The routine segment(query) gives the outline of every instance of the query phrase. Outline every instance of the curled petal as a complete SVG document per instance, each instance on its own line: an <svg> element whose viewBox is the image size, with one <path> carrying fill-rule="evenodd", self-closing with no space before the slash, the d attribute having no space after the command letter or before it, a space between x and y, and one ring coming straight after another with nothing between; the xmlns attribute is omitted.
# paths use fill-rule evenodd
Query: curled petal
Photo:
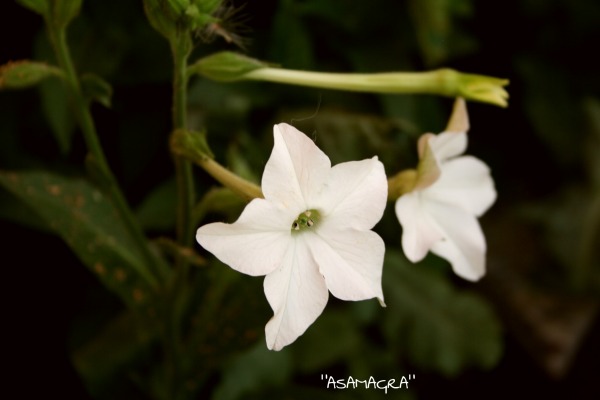
<svg viewBox="0 0 600 400"><path fill-rule="evenodd" d="M304 134L292 126L283 123L274 126L274 147L270 157L265 167L262 179L262 190L267 200L277 203L291 210L296 214L310 208L316 196L322 189L329 176L331 165L329 158Z"/></svg>
<svg viewBox="0 0 600 400"><path fill-rule="evenodd" d="M236 222L232 224L218 223L213 223L202 226L197 231L196 238L200 245L212 253L221 261L240 272L253 276L266 275L280 266L291 241L290 227L294 219L293 216L275 207L265 199L253 199L246 207Z"/></svg>
<svg viewBox="0 0 600 400"><path fill-rule="evenodd" d="M423 190L423 195L428 199L440 202L451 204L477 216L482 215L494 202L496 198L496 191L487 165L478 159L470 156L463 156L448 161L444 164L441 176L433 185Z"/></svg>
<svg viewBox="0 0 600 400"><path fill-rule="evenodd" d="M396 201L395 208L396 214L403 229L402 236L402 247L406 256L410 261L415 262L422 260L435 243L442 239L442 233L437 227L435 223L423 208L422 192L416 191L402 196Z"/></svg>
<svg viewBox="0 0 600 400"><path fill-rule="evenodd" d="M430 251L449 261L455 273L465 279L475 281L481 278L485 272L485 259L486 245L484 236L478 221L475 216L464 210L445 203L432 201L426 203L426 211L435 221L444 238L434 243Z"/></svg>
<svg viewBox="0 0 600 400"><path fill-rule="evenodd" d="M267 345L269 349L279 350L297 339L316 319L323 311L328 299L328 291L323 277L319 272L318 268L305 242L306 235L296 235L284 258L282 266L268 275L264 281L264 288L267 299L275 314L265 327Z"/></svg>
<svg viewBox="0 0 600 400"><path fill-rule="evenodd" d="M336 229L349 228L364 230L371 229L382 217L387 202L387 182L383 165L377 157L360 161L346 162L334 166L331 171L330 178L326 184L318 202L323 217L323 224L333 225Z"/></svg>
<svg viewBox="0 0 600 400"><path fill-rule="evenodd" d="M383 262L385 247L383 240L374 232L370 231L345 230L339 231L331 231L320 228L315 237L310 237L308 242L313 256L319 267L319 271L323 274L328 288L334 296L342 300L363 300L377 297L384 306L381 283Z"/></svg>

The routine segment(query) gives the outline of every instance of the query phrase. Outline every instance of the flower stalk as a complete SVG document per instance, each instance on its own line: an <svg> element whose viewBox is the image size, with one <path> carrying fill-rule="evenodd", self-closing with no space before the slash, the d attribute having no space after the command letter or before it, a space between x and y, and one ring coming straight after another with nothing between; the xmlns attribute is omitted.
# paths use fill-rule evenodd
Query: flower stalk
<svg viewBox="0 0 600 400"><path fill-rule="evenodd" d="M231 52L222 52L205 57L189 67L189 74L199 74L213 80L228 82L243 80L256 80L329 89L376 93L411 94L431 94L452 97L462 97L468 100L483 102L503 107L507 106L508 94L504 88L509 80L482 75L465 73L446 68L424 72L349 73L331 73L295 70L272 67L264 62Z"/></svg>

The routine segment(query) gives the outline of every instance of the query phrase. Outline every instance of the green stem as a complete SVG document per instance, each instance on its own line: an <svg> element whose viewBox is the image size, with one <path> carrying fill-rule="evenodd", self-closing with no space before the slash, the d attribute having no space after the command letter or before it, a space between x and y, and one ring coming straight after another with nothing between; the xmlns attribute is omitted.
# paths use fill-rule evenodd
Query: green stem
<svg viewBox="0 0 600 400"><path fill-rule="evenodd" d="M508 80L481 75L463 73L447 68L424 72L394 72L365 74L361 73L329 73L306 71L267 67L255 69L242 75L237 79L246 79L331 89L362 92L406 94L432 94L453 97L463 97L467 99L490 103L506 107L508 94L502 87L508 84Z"/></svg>
<svg viewBox="0 0 600 400"><path fill-rule="evenodd" d="M178 242L185 247L191 247L193 242L192 210L195 202L193 177L192 172L192 164L187 160L181 156L175 155L175 164L178 193L177 218L177 225L176 229ZM176 40L172 45L174 63L173 86L173 108L172 112L173 126L173 130L182 129L187 129L187 114L186 110L188 77L186 72L189 51L185 45ZM178 265L184 263L183 258L178 258Z"/></svg>
<svg viewBox="0 0 600 400"><path fill-rule="evenodd" d="M246 199L250 200L256 198L264 198L263 194L259 186L242 178L224 167L211 158L201 158L194 161L220 183Z"/></svg>
<svg viewBox="0 0 600 400"><path fill-rule="evenodd" d="M180 253L175 255L176 272L170 286L168 303L169 307L166 324L165 347L166 354L168 391L170 398L175 399L186 398L183 382L185 373L182 363L183 354L182 345L183 333L182 335L183 321L189 301L187 294L190 292L188 284L189 270L189 260ZM189 161L178 154L174 154L177 191L176 229L177 243L183 248L191 248L193 243L193 219L192 214L195 201L192 165ZM187 128L187 92L188 78L187 69L188 59L191 49L191 44L188 32L182 32L171 39L171 47L173 59L173 90L172 119L173 131Z"/></svg>
<svg viewBox="0 0 600 400"><path fill-rule="evenodd" d="M161 275L159 266L148 246L148 242L127 203L109 167L99 141L93 119L86 101L82 93L79 81L69 51L66 38L66 29L62 27L54 27L51 22L47 22L48 32L60 66L64 70L67 83L72 93L73 99L72 104L87 147L107 184L106 188L119 215L129 233L135 242L146 262L147 267L143 266L137 270L143 278L147 280L150 285L155 288L159 287L158 279Z"/></svg>

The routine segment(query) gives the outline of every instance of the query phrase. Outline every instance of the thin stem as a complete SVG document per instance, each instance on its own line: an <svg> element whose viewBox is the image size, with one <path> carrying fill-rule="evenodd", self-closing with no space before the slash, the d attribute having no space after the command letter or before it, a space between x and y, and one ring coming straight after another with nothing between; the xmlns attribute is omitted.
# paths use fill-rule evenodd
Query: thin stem
<svg viewBox="0 0 600 400"><path fill-rule="evenodd" d="M178 242L185 247L191 247L193 242L192 225L192 212L195 201L194 190L194 186L191 163L183 157L175 155L175 164L178 193L177 218L177 225L176 229ZM173 126L173 130L187 128L187 114L186 110L188 77L186 71L189 52L185 47L179 43L173 43L172 46L174 62L173 87L173 108L172 112ZM178 264L183 263L183 258L178 258Z"/></svg>
<svg viewBox="0 0 600 400"><path fill-rule="evenodd" d="M190 264L188 258L179 253L175 255L176 272L169 288L168 309L165 337L165 350L167 371L168 392L173 400L185 397L183 379L185 372L182 363L183 352L182 347L182 335L183 322L189 301L187 294L190 292L188 282ZM176 214L176 229L177 243L183 248L191 248L193 241L193 221L192 214L195 201L192 165L189 161L177 154L174 154L175 169L178 198ZM173 59L173 89L172 120L173 130L186 129L187 125L187 87L188 83L187 66L190 50L189 33L183 31L170 40Z"/></svg>
<svg viewBox="0 0 600 400"><path fill-rule="evenodd" d="M148 247L148 243L139 225L129 207L109 167L98 138L94 122L80 86L66 41L66 28L56 27L48 22L48 32L60 66L64 70L67 83L73 95L72 106L74 110L87 147L106 183L106 188L113 203L120 217L129 233L137 245L148 267L137 268L140 275L145 279L155 288L159 287L160 268L155 258Z"/></svg>
<svg viewBox="0 0 600 400"><path fill-rule="evenodd" d="M219 182L244 198L250 200L256 198L264 198L263 194L259 186L242 178L224 167L211 158L204 158L195 160L195 163L201 167Z"/></svg>

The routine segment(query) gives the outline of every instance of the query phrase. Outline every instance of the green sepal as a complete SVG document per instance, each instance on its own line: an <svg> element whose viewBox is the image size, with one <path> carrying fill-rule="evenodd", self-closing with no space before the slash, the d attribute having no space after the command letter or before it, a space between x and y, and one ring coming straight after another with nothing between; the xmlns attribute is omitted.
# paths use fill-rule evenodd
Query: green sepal
<svg viewBox="0 0 600 400"><path fill-rule="evenodd" d="M200 12L204 14L212 14L220 7L223 2L223 0L193 0L193 4L197 7Z"/></svg>
<svg viewBox="0 0 600 400"><path fill-rule="evenodd" d="M8 63L4 65L0 66L0 89L22 89L31 87L50 77L63 77L63 73L61 69L41 62L23 60Z"/></svg>
<svg viewBox="0 0 600 400"><path fill-rule="evenodd" d="M183 129L178 129L173 132L170 139L170 145L173 153L187 158L191 160L210 158L214 158L214 156L210 149L206 140L206 133L204 132L191 131Z"/></svg>
<svg viewBox="0 0 600 400"><path fill-rule="evenodd" d="M176 15L172 10L170 6L163 1L159 0L143 0L144 10L150 24L153 28L169 40L174 39L177 33Z"/></svg>
<svg viewBox="0 0 600 400"><path fill-rule="evenodd" d="M245 74L258 69L271 66L270 64L233 52L224 51L210 55L199 60L188 68L188 74L198 74L213 80L228 82L243 79Z"/></svg>
<svg viewBox="0 0 600 400"><path fill-rule="evenodd" d="M87 101L96 101L108 108L110 108L113 91L112 86L102 78L94 74L89 73L82 75L80 81L83 94Z"/></svg>

